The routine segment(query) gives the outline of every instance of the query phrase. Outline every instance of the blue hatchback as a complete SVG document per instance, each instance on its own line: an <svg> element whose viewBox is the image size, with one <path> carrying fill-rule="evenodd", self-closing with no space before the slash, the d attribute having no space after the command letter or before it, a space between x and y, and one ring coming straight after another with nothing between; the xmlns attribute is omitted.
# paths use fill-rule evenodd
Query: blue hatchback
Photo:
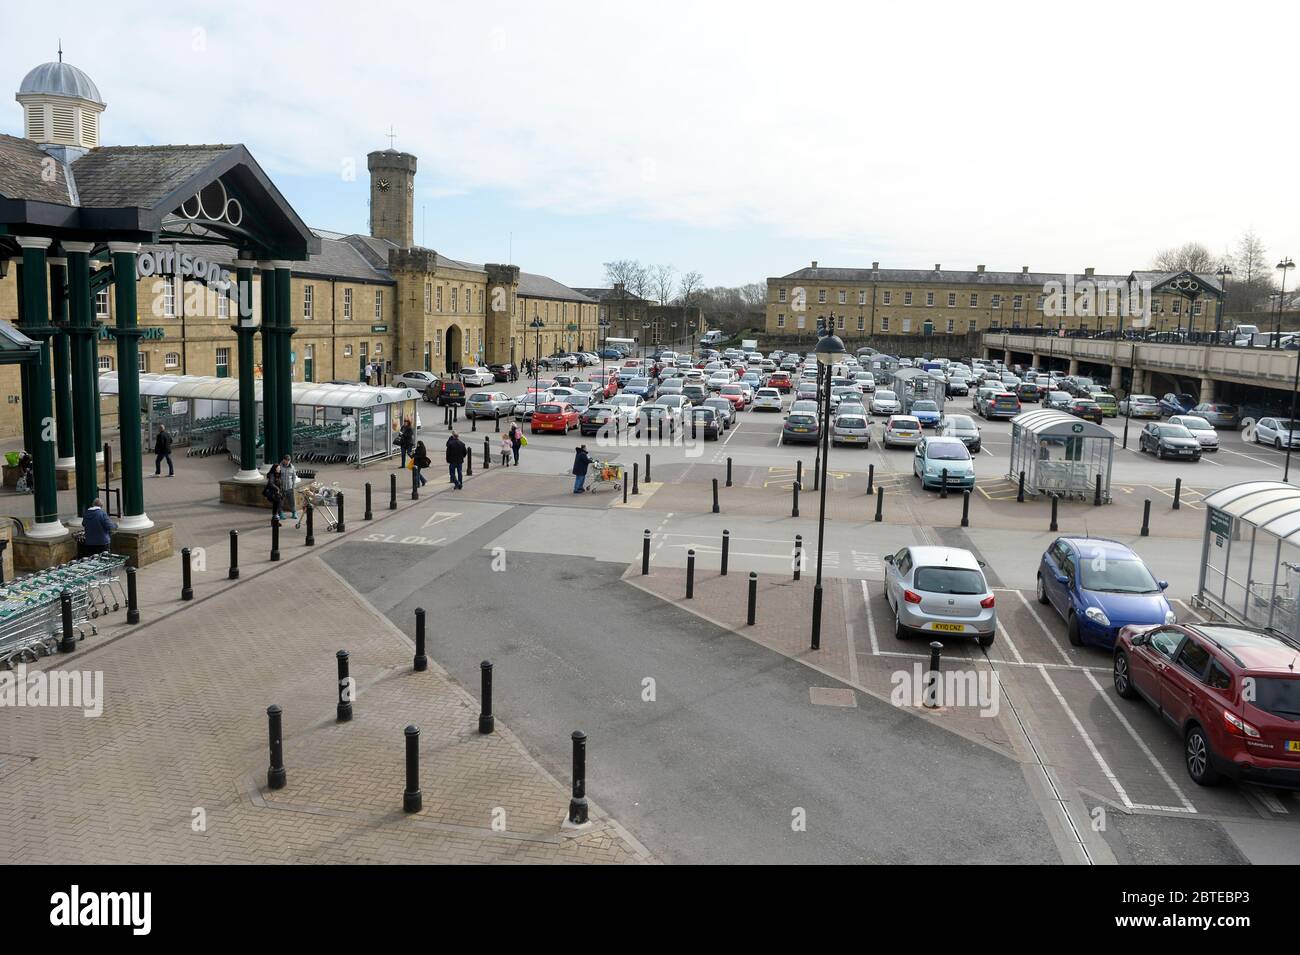
<svg viewBox="0 0 1300 955"><path fill-rule="evenodd" d="M922 427L938 428L941 419L941 415L937 403L931 399L913 400L909 413L918 419Z"/></svg>
<svg viewBox="0 0 1300 955"><path fill-rule="evenodd" d="M1166 581L1155 579L1141 558L1123 543L1103 538L1063 538L1056 540L1043 555L1037 575L1037 595L1040 603L1052 605L1066 621L1071 644L1078 646L1089 644L1112 649L1119 629L1128 625L1160 625L1176 623L1176 617L1164 593L1168 585Z"/></svg>

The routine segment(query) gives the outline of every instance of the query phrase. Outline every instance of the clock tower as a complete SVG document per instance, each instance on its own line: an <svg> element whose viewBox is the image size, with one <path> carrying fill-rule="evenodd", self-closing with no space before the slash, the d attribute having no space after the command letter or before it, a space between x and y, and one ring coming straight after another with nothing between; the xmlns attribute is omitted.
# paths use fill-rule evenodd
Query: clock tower
<svg viewBox="0 0 1300 955"><path fill-rule="evenodd" d="M417 161L414 155L390 148L368 153L368 167L370 174L370 235L390 241L402 248L413 247L414 201L414 181Z"/></svg>

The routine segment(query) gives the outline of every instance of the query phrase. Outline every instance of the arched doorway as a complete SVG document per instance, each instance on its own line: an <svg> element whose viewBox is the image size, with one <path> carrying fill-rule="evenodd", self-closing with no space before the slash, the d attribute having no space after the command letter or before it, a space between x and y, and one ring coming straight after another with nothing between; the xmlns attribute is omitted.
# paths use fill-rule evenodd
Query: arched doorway
<svg viewBox="0 0 1300 955"><path fill-rule="evenodd" d="M447 373L454 374L460 369L460 360L464 346L462 337L463 333L458 326L452 325L447 328L445 344L446 368Z"/></svg>

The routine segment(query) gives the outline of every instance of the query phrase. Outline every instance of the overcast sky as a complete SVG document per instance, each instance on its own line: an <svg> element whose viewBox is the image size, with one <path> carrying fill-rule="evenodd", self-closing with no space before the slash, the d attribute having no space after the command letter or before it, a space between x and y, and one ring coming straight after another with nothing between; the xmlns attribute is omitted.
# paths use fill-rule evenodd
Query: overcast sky
<svg viewBox="0 0 1300 955"><path fill-rule="evenodd" d="M102 139L115 144L244 142L309 225L342 231L367 230L367 151L387 147L390 125L398 147L418 155L416 241L463 260L513 262L578 287L603 283L603 261L627 257L701 271L707 285L753 282L807 265L919 267L1131 270L1147 265L1157 249L1195 239L1218 252L1253 228L1275 258L1299 253L1295 46L1300 3L902 3L516 2L168 2L161 4L2 4L0 17L0 74L14 91L28 68L54 58L61 37L66 60L88 72L108 104ZM21 108L0 109L0 131L21 135Z"/></svg>

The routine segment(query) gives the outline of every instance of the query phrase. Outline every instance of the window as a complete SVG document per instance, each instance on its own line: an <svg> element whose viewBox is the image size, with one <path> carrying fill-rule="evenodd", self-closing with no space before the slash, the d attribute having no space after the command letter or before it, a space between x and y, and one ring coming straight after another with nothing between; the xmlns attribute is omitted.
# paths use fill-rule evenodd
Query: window
<svg viewBox="0 0 1300 955"><path fill-rule="evenodd" d="M845 316L842 314L837 317L837 328L841 331L845 329Z"/></svg>
<svg viewBox="0 0 1300 955"><path fill-rule="evenodd" d="M376 356L381 355L383 351L382 343L377 342L376 344L375 342L374 353Z"/></svg>
<svg viewBox="0 0 1300 955"><path fill-rule="evenodd" d="M217 309L218 317L224 319L229 318L229 310L230 300L228 295L221 293L217 293Z"/></svg>
<svg viewBox="0 0 1300 955"><path fill-rule="evenodd" d="M785 328L785 317L784 313L778 313L777 318L777 328Z"/></svg>
<svg viewBox="0 0 1300 955"><path fill-rule="evenodd" d="M314 302L314 286L309 284L303 286L303 316L304 320L309 320L313 319Z"/></svg>
<svg viewBox="0 0 1300 955"><path fill-rule="evenodd" d="M216 350L216 376L219 378L224 378L229 376L229 371L230 349L227 347L218 347Z"/></svg>
<svg viewBox="0 0 1300 955"><path fill-rule="evenodd" d="M969 307L978 307L978 293L970 293L969 298Z"/></svg>
<svg viewBox="0 0 1300 955"><path fill-rule="evenodd" d="M1210 652L1193 639L1187 638L1174 663L1198 679L1203 679L1208 665L1211 659Z"/></svg>
<svg viewBox="0 0 1300 955"><path fill-rule="evenodd" d="M784 304L787 300L787 290L784 288L778 288L778 301Z"/></svg>
<svg viewBox="0 0 1300 955"><path fill-rule="evenodd" d="M1183 638L1183 634L1176 630L1159 630L1152 634L1149 640L1151 647L1158 653L1168 659L1172 660L1179 645Z"/></svg>
<svg viewBox="0 0 1300 955"><path fill-rule="evenodd" d="M838 295L838 303L842 305L847 304L847 294L845 290L839 290Z"/></svg>
<svg viewBox="0 0 1300 955"><path fill-rule="evenodd" d="M890 319L886 316L882 316L881 321L880 327L882 332L889 332L889 325Z"/></svg>
<svg viewBox="0 0 1300 955"><path fill-rule="evenodd" d="M180 357L179 353L173 352L165 353L164 360L164 368L171 369L179 367L180 361Z"/></svg>
<svg viewBox="0 0 1300 955"><path fill-rule="evenodd" d="M435 305L436 311L441 312L443 309L443 287L438 286L435 293L436 297Z"/></svg>
<svg viewBox="0 0 1300 955"><path fill-rule="evenodd" d="M991 295L991 308L1000 308L1002 305L1002 298L1001 294L995 293Z"/></svg>
<svg viewBox="0 0 1300 955"><path fill-rule="evenodd" d="M1199 315L1202 313L1202 309L1203 303L1199 301L1195 301L1192 306L1192 315Z"/></svg>
<svg viewBox="0 0 1300 955"><path fill-rule="evenodd" d="M866 304L866 290L859 290L858 297L858 303L860 306Z"/></svg>
<svg viewBox="0 0 1300 955"><path fill-rule="evenodd" d="M1046 295L1041 292L1037 297L1036 305L1036 309L1041 311L1044 307Z"/></svg>
<svg viewBox="0 0 1300 955"><path fill-rule="evenodd" d="M169 280L165 280L163 284L163 316L169 318L174 318L176 315L176 291L174 283Z"/></svg>
<svg viewBox="0 0 1300 955"><path fill-rule="evenodd" d="M113 368L113 360L111 356L107 355L100 355L98 358L98 370L101 372L111 371Z"/></svg>
<svg viewBox="0 0 1300 955"><path fill-rule="evenodd" d="M883 304L887 306L892 304L892 291L886 289L883 293Z"/></svg>
<svg viewBox="0 0 1300 955"><path fill-rule="evenodd" d="M913 294L910 290L904 293L904 306L912 306Z"/></svg>
<svg viewBox="0 0 1300 955"><path fill-rule="evenodd" d="M384 294L382 289L375 291L374 314L374 318L377 322L382 320L383 314L383 298Z"/></svg>
<svg viewBox="0 0 1300 955"><path fill-rule="evenodd" d="M955 320L951 318L947 320L946 326L947 324L946 331L949 333L953 333L955 330Z"/></svg>
<svg viewBox="0 0 1300 955"><path fill-rule="evenodd" d="M859 315L857 323L857 328L860 332L865 330L865 318L861 315Z"/></svg>
<svg viewBox="0 0 1300 955"><path fill-rule="evenodd" d="M907 333L911 331L911 318L904 318L902 324L902 332Z"/></svg>
<svg viewBox="0 0 1300 955"><path fill-rule="evenodd" d="M1172 306L1171 310L1173 314L1181 314L1181 299L1176 299L1172 302Z"/></svg>
<svg viewBox="0 0 1300 955"><path fill-rule="evenodd" d="M450 308L452 312L457 312L458 293L458 289L452 288L450 295Z"/></svg>
<svg viewBox="0 0 1300 955"><path fill-rule="evenodd" d="M934 304L935 299L934 292L926 292L926 306L931 308Z"/></svg>
<svg viewBox="0 0 1300 955"><path fill-rule="evenodd" d="M343 352L345 358L349 358L352 357L352 345L345 345Z"/></svg>
<svg viewBox="0 0 1300 955"><path fill-rule="evenodd" d="M149 372L149 352L141 351L138 354L138 371L143 374Z"/></svg>
<svg viewBox="0 0 1300 955"><path fill-rule="evenodd" d="M957 296L955 292L949 292L947 302L947 307L951 308L956 307Z"/></svg>
<svg viewBox="0 0 1300 955"><path fill-rule="evenodd" d="M102 289L96 292L95 301L95 313L97 318L106 319L109 317L109 293L107 289Z"/></svg>
<svg viewBox="0 0 1300 955"><path fill-rule="evenodd" d="M353 292L352 288L345 288L343 291L343 320L351 320L353 316L352 312Z"/></svg>
<svg viewBox="0 0 1300 955"><path fill-rule="evenodd" d="M442 343L443 333L440 329L435 331L435 355L442 355Z"/></svg>
<svg viewBox="0 0 1300 955"><path fill-rule="evenodd" d="M424 310L426 314L431 312L432 296L432 284L426 281L424 289ZM439 293L439 300L438 305L440 311L441 309L441 297Z"/></svg>
<svg viewBox="0 0 1300 955"><path fill-rule="evenodd" d="M1162 306L1161 300L1153 299L1150 304L1151 304L1151 312L1154 314L1159 314L1162 310L1161 304Z"/></svg>
<svg viewBox="0 0 1300 955"><path fill-rule="evenodd" d="M968 319L968 332L975 332L977 329L977 319Z"/></svg>
<svg viewBox="0 0 1300 955"><path fill-rule="evenodd" d="M804 313L799 313L797 317L797 328L801 329L805 328L806 322L806 317Z"/></svg>
<svg viewBox="0 0 1300 955"><path fill-rule="evenodd" d="M1023 294L1016 294L1013 298L1013 309L1018 311L1023 309Z"/></svg>

